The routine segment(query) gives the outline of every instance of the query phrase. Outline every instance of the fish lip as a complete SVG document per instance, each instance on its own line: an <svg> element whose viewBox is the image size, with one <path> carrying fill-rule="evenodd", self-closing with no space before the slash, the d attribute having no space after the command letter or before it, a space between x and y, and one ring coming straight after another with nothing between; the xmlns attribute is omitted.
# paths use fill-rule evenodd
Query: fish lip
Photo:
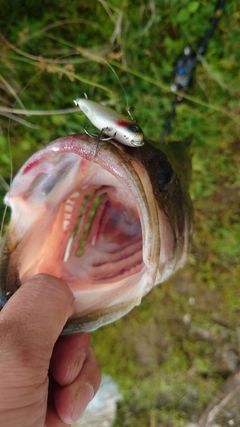
<svg viewBox="0 0 240 427"><path fill-rule="evenodd" d="M120 317L131 309L135 305L140 303L142 297L154 284L158 268L159 250L159 236L154 228L158 220L157 209L155 213L155 223L152 219L153 211L151 213L148 205L150 196L145 194L145 190L137 172L133 166L133 161L129 156L129 148L121 146L123 144L100 142L97 151L95 142L86 135L79 134L61 138L51 143L34 155L21 169L19 173L26 176L37 167L37 163L40 162L43 155L47 157L51 153L61 154L68 153L74 153L91 162L96 163L107 170L121 181L136 195L136 203L140 204L139 211L143 235L143 256L144 270L143 274L147 274L139 295L133 299L131 296L126 304L112 304L109 309L103 310L100 314L101 307L93 308L90 312L86 310L82 312L78 323L76 332L80 330L90 331L99 327L99 319L101 319L101 325L108 323ZM14 182L10 193L11 197L17 194L18 190ZM76 319L71 319L65 329L66 333L73 333L69 328L71 322L76 324ZM152 245L154 239L157 243L153 252ZM137 167L141 168L140 161ZM148 289L146 291L146 281ZM116 309L120 311L116 314ZM149 220L150 224L146 225Z"/></svg>

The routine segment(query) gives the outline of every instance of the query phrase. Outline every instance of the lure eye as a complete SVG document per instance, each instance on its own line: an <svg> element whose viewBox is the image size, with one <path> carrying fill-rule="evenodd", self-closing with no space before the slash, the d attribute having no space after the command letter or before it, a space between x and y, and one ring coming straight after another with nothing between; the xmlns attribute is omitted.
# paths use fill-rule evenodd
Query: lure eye
<svg viewBox="0 0 240 427"><path fill-rule="evenodd" d="M137 125L133 124L134 125L129 125L128 129L129 127L129 131L130 130L135 133L142 133L142 129Z"/></svg>

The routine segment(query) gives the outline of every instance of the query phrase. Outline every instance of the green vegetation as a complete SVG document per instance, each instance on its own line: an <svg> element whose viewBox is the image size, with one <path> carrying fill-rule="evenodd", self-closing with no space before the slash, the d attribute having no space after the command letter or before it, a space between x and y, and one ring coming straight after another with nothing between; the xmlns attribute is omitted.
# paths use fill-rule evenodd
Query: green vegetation
<svg viewBox="0 0 240 427"><path fill-rule="evenodd" d="M239 62L240 54L240 5L238 1L227 0L219 25L210 42L207 54L198 64L193 86L189 91L186 102L181 105L166 142L191 140L193 168L191 191L195 211L193 245L188 265L170 280L152 291L137 308L124 318L93 333L92 341L102 368L116 379L125 398L120 405L115 427L178 427L185 426L187 421L195 421L223 381L239 364L239 344L240 280L240 153L239 148L240 114ZM215 1L167 0L112 0L108 2L101 0L43 1L37 4L29 0L9 0L1 10L0 21L2 30L0 56L0 111L1 115L0 142L0 174L9 183L13 166L13 175L30 155L48 142L69 133L81 133L86 123L86 118L78 113L30 115L31 111L52 111L73 108L73 100L86 92L90 99L106 103L119 111L124 112L128 104L135 119L140 124L148 138L158 140L174 99L169 87L174 63L187 43L195 47L207 28L215 7ZM8 109L27 109L28 117ZM229 363L231 355L235 355L235 365ZM6 192L2 187L1 196Z"/></svg>

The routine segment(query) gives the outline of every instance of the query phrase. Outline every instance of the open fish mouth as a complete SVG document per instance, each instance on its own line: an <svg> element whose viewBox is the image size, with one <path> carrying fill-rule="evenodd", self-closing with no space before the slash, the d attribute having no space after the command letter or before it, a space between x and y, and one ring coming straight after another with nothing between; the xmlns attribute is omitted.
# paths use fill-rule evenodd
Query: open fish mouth
<svg viewBox="0 0 240 427"><path fill-rule="evenodd" d="M96 141L86 135L72 135L54 141L33 155L17 174L4 201L12 208L12 216L4 241L1 264L1 304L22 284L37 273L47 273L65 280L75 295L76 305L76 313L67 323L64 332L69 333L92 330L118 319L131 310L154 285L166 279L178 268L183 265L187 257L190 231L190 211L180 186L180 180L175 175L164 153L147 144L139 149L125 147L117 143L101 142L96 152ZM181 212L176 214L172 206L172 196L179 199L177 209L181 208ZM159 170L166 170L162 174L159 182Z"/></svg>

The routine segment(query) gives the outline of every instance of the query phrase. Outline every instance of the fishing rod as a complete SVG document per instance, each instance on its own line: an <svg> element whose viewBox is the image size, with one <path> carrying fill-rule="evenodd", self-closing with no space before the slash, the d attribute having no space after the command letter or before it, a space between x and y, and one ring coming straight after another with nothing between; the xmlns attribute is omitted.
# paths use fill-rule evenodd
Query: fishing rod
<svg viewBox="0 0 240 427"><path fill-rule="evenodd" d="M207 50L208 43L213 34L216 27L226 0L218 0L215 10L214 15L211 20L209 26L195 51L189 46L185 46L183 53L178 59L175 66L174 73L174 82L171 86L171 90L174 92L176 91L180 92L184 95L192 82L199 55L204 56ZM184 97L178 94L176 99L172 105L172 111L167 119L160 138L159 142L163 143L166 135L170 132L171 128L171 124L173 120L177 113L177 108L180 103L184 100Z"/></svg>

